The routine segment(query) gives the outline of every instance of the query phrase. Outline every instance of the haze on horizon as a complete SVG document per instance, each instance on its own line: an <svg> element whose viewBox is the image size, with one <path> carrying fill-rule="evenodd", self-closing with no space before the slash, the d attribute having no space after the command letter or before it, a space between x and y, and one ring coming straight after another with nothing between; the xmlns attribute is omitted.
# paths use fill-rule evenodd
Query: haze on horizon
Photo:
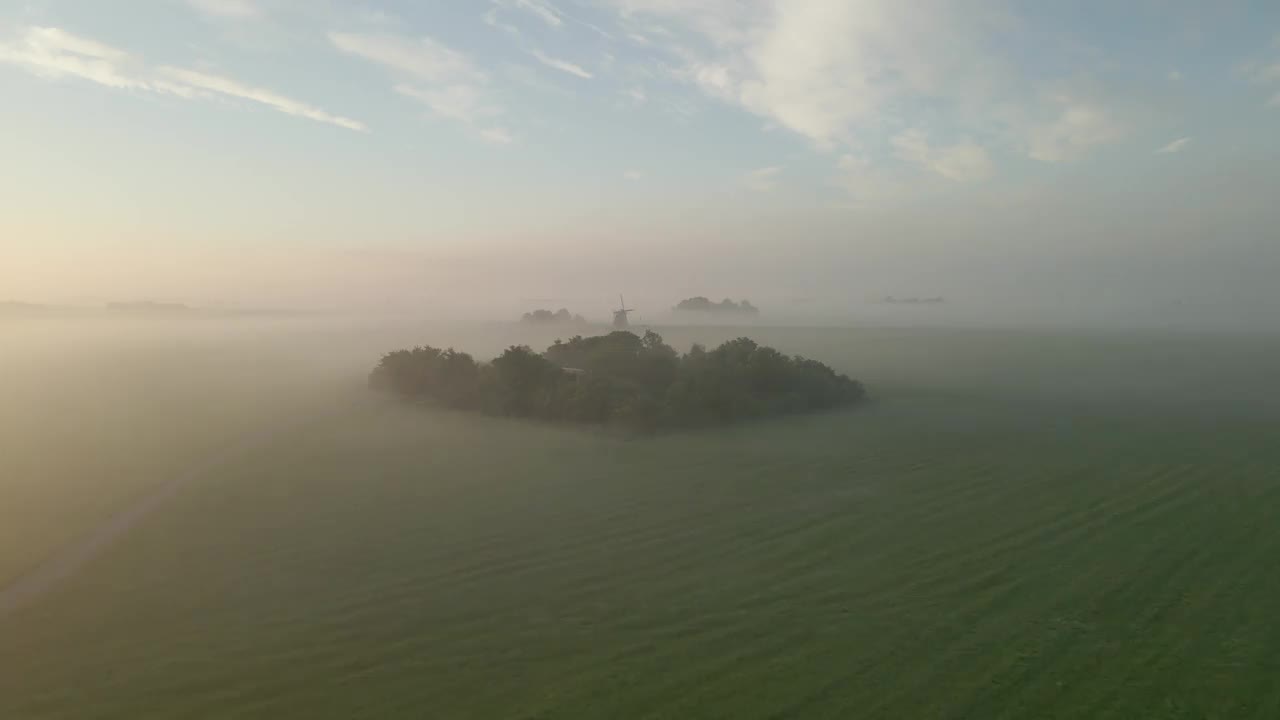
<svg viewBox="0 0 1280 720"><path fill-rule="evenodd" d="M947 318L971 320L1146 323L1275 328L1280 312L1279 210L1280 6L1266 2L1045 3L851 0L510 0L467 2L247 0L135 0L124 14L117 4L32 0L0 4L0 158L0 300L82 303L148 298L194 304L367 310L481 307L498 312L532 309L526 298L551 298L599 318L620 291L643 308L666 308L687 296L748 297L778 317L866 312L869 300L887 295L948 297Z"/></svg>

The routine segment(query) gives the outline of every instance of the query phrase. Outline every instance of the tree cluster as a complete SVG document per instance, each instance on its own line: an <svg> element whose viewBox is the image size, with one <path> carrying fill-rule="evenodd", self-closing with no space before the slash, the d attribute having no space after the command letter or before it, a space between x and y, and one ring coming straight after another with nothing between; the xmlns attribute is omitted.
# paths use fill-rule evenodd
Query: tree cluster
<svg viewBox="0 0 1280 720"><path fill-rule="evenodd" d="M403 397L448 407L497 415L582 423L618 425L640 430L722 424L745 419L826 410L854 404L866 399L863 385L817 361L787 355L744 338L729 341L710 351L697 344L682 356L652 331L639 336L625 330L602 336L574 338L557 342L540 355L526 346L511 346L490 363L480 363L467 353L424 347L387 353L370 375L370 387Z"/></svg>
<svg viewBox="0 0 1280 720"><path fill-rule="evenodd" d="M886 296L881 302L885 304L928 305L934 305L946 303L946 299L940 296L923 298L917 297L909 297L901 298L893 296Z"/></svg>
<svg viewBox="0 0 1280 720"><path fill-rule="evenodd" d="M529 312L523 314L521 321L526 324L549 325L584 325L588 324L583 316L571 313L566 309L562 308L555 312L544 309L540 309Z"/></svg>
<svg viewBox="0 0 1280 720"><path fill-rule="evenodd" d="M700 296L686 299L677 304L674 309L683 312L702 312L726 314L748 315L753 316L759 315L759 309L745 299L739 303L727 298L718 303L712 301L705 297Z"/></svg>

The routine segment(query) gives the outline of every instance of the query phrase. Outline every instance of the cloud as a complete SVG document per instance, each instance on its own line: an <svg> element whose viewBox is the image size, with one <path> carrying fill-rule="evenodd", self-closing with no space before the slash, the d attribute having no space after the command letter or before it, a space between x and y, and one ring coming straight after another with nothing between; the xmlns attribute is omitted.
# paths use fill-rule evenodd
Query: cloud
<svg viewBox="0 0 1280 720"><path fill-rule="evenodd" d="M628 180L633 181L640 181L643 177L643 173L637 170L628 170L623 173L623 177Z"/></svg>
<svg viewBox="0 0 1280 720"><path fill-rule="evenodd" d="M912 128L895 135L890 141L900 159L921 166L949 179L957 181L971 181L985 179L992 174L992 163L985 149L969 140L941 148L932 146L926 133L918 128Z"/></svg>
<svg viewBox="0 0 1280 720"><path fill-rule="evenodd" d="M1248 81L1256 85L1272 85L1280 82L1280 62L1273 62L1267 63L1255 61L1250 61L1237 68L1237 72L1242 75ZM1268 99L1267 107L1280 107L1280 92ZM1276 47L1280 47L1280 35L1277 35L1272 44Z"/></svg>
<svg viewBox="0 0 1280 720"><path fill-rule="evenodd" d="M1046 34L1045 54L1063 53L1070 62L1047 63L1071 74L1056 77L1028 67L1004 38L1034 30L1033 20L1015 14L1017 3L934 0L597 0L597 4L613 9L622 35L644 45L636 51L661 54L671 77L699 90L702 95L747 111L837 157L850 155L878 165L885 156L905 159L951 180L977 180L996 172L996 148L1016 149L1042 162L1063 163L1083 159L1095 148L1120 140L1128 132L1118 109L1139 102L1134 96L1115 97L1103 54L1056 32ZM982 139L939 145L927 140L922 148L909 133L922 118L949 137ZM1069 84L1074 88L1069 99L1045 95L1046 89ZM861 173L858 190L865 192L867 177L888 177L881 173ZM1143 117L1142 113L1126 112L1123 117Z"/></svg>
<svg viewBox="0 0 1280 720"><path fill-rule="evenodd" d="M997 74L999 63L987 50L981 33L990 22L983 11L948 3L904 3L893 0L774 0L770 2L744 2L740 0L612 0L624 23L637 26L650 19L678 27L677 40L655 38L681 61L679 74L711 96L743 107L827 148L850 145L855 137L882 125L891 108L922 99L958 104L978 102L986 91L987 74ZM649 26L644 36L655 37Z"/></svg>
<svg viewBox="0 0 1280 720"><path fill-rule="evenodd" d="M19 40L0 43L0 61L19 66L38 76L52 78L75 77L112 88L162 93L189 99L223 96L255 102L283 113L356 131L366 131L364 123L331 113L272 91L246 85L230 78L169 66L151 68L140 59L125 51L97 41L72 34L58 28L30 27L19 34Z"/></svg>
<svg viewBox="0 0 1280 720"><path fill-rule="evenodd" d="M230 78L173 67L162 67L158 70L161 75L172 79L184 86L260 103L283 113L334 125L352 130L363 131L367 129L363 123L347 118L333 115L307 104L278 94L271 91L242 84Z"/></svg>
<svg viewBox="0 0 1280 720"><path fill-rule="evenodd" d="M259 18L264 13L254 0L187 0L188 4L200 12L213 17L239 20Z"/></svg>
<svg viewBox="0 0 1280 720"><path fill-rule="evenodd" d="M553 27L559 27L563 25L563 21L560 12L553 6L549 3L543 2L539 0L515 0L511 4L515 7L526 11L533 14L547 24Z"/></svg>
<svg viewBox="0 0 1280 720"><path fill-rule="evenodd" d="M57 28L32 27L20 34L20 39L10 42L0 42L0 61L19 66L38 76L51 78L76 77L113 88L155 90L145 77L146 71L142 63L128 53L93 40L77 36Z"/></svg>
<svg viewBox="0 0 1280 720"><path fill-rule="evenodd" d="M521 31L513 26L502 23L498 18L498 9L520 11L533 15L552 28L559 29L570 23L576 24L591 31L609 41L617 40L614 34L596 24L570 14L546 0L492 0L493 6L484 16L488 24L505 29L516 35L522 35Z"/></svg>
<svg viewBox="0 0 1280 720"><path fill-rule="evenodd" d="M1054 103L1062 109L1055 120L1029 128L1027 135L1028 154L1031 158L1049 163L1069 163L1081 159L1095 147L1117 141L1124 135L1125 129L1106 109L1097 104L1059 97Z"/></svg>
<svg viewBox="0 0 1280 720"><path fill-rule="evenodd" d="M899 158L925 166L929 164L930 150L926 134L922 130L913 128L905 131L894 137L891 141Z"/></svg>
<svg viewBox="0 0 1280 720"><path fill-rule="evenodd" d="M504 145L513 143L515 139L506 129L496 128L488 128L478 131L478 136L485 141L493 144Z"/></svg>
<svg viewBox="0 0 1280 720"><path fill-rule="evenodd" d="M985 179L992 174L992 163L985 149L969 140L938 150L931 166L938 174L950 179L960 181L969 181Z"/></svg>
<svg viewBox="0 0 1280 720"><path fill-rule="evenodd" d="M850 199L849 206L865 209L888 206L900 200L904 192L904 185L895 179L886 177L874 168L865 155L857 152L850 152L841 156L837 162L838 175L835 184L847 193Z"/></svg>
<svg viewBox="0 0 1280 720"><path fill-rule="evenodd" d="M745 187L758 192L767 192L777 188L777 176L781 173L782 168L778 166L758 168L746 174L742 181Z"/></svg>
<svg viewBox="0 0 1280 720"><path fill-rule="evenodd" d="M1184 137L1172 141L1155 151L1158 154L1172 154L1181 152L1191 141L1191 137Z"/></svg>
<svg viewBox="0 0 1280 720"><path fill-rule="evenodd" d="M519 84L542 93L557 95L566 98L572 98L573 94L563 86L547 78L546 74L541 72L532 65L517 63L505 63L501 68L502 77L505 81L515 84Z"/></svg>
<svg viewBox="0 0 1280 720"><path fill-rule="evenodd" d="M926 133L918 128L912 128L895 135L890 141L900 159L916 164L949 179L957 181L971 181L985 179L991 175L992 164L985 148L967 140L951 146L939 148L932 146Z"/></svg>
<svg viewBox="0 0 1280 720"><path fill-rule="evenodd" d="M407 84L399 84L393 87L397 93L416 100L427 106L434 115L442 118L470 124L481 118L497 116L503 114L503 108L488 102L483 89L475 86L462 84L454 85L445 85L428 88L423 88Z"/></svg>
<svg viewBox="0 0 1280 720"><path fill-rule="evenodd" d="M394 92L423 104L433 116L460 123L482 140L495 144L511 144L515 139L507 129L490 125L491 120L505 113L505 108L491 97L488 75L476 67L467 56L428 37L414 39L392 34L368 34L330 33L330 40L338 50L384 67L400 80L393 87Z"/></svg>
<svg viewBox="0 0 1280 720"><path fill-rule="evenodd" d="M1255 68L1250 75L1253 82L1260 84L1271 84L1280 83L1280 62L1270 64ZM1267 103L1267 107L1280 107L1280 92L1271 97Z"/></svg>
<svg viewBox="0 0 1280 720"><path fill-rule="evenodd" d="M646 21L670 22L690 31L701 35L724 47L742 42L751 25L757 21L767 19L762 11L766 8L759 0L606 0L605 4L612 5L631 29L628 35L641 44L650 42L649 36L657 35L670 38L675 35L666 26Z"/></svg>
<svg viewBox="0 0 1280 720"><path fill-rule="evenodd" d="M499 6L495 5L487 10L482 17L483 21L490 26L504 31L516 37L522 36L520 29L512 25L501 20L498 12Z"/></svg>
<svg viewBox="0 0 1280 720"><path fill-rule="evenodd" d="M97 41L72 34L57 28L32 27L28 29L26 36L27 43L30 48L52 54L61 51L117 63L127 60L131 57L127 52Z"/></svg>
<svg viewBox="0 0 1280 720"><path fill-rule="evenodd" d="M446 46L429 37L424 37L416 40L393 34L362 34L333 32L329 34L330 41L340 51L381 65L389 69L430 82L482 82L487 79L486 75L477 69L465 55Z"/></svg>
<svg viewBox="0 0 1280 720"><path fill-rule="evenodd" d="M1252 80L1259 83L1269 83L1280 82L1280 62L1256 67L1250 75Z"/></svg>
<svg viewBox="0 0 1280 720"><path fill-rule="evenodd" d="M1181 72L1177 70L1170 70L1167 75L1167 79L1171 82L1179 82L1184 78Z"/></svg>
<svg viewBox="0 0 1280 720"><path fill-rule="evenodd" d="M593 78L593 74L580 66L567 61L551 57L538 50L530 52L537 60L543 64L566 73L582 78L587 79Z"/></svg>

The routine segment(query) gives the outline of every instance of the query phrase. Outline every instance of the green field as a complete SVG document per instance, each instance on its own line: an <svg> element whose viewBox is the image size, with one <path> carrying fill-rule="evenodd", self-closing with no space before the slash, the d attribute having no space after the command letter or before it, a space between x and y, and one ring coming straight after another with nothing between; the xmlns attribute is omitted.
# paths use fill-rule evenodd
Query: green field
<svg viewBox="0 0 1280 720"><path fill-rule="evenodd" d="M361 375L381 351L415 340L491 353L509 341L546 342L526 329L347 328L240 332L142 331L97 370L119 382L86 381L73 359L53 368L31 352L8 367L10 403L0 425L11 452L0 458L0 579L12 580L122 504L244 434L275 433L209 470L92 563L31 606L0 619L0 718L1267 718L1280 718L1280 392L1273 386L1280 342L1260 338L975 331L759 329L749 334L786 352L806 353L866 382L877 400L857 411L646 438L430 411L381 401L360 390ZM50 357L93 355L106 340L76 336L44 345ZM728 329L669 329L663 335L679 348L736 334Z"/></svg>

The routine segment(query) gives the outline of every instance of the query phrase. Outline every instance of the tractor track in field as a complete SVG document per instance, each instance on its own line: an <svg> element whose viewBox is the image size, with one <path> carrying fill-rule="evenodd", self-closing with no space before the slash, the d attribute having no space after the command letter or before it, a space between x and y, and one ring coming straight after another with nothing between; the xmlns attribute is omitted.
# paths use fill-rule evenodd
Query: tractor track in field
<svg viewBox="0 0 1280 720"><path fill-rule="evenodd" d="M259 434L233 442L210 456L201 463L145 492L84 535L55 551L50 557L18 576L8 585L0 589L0 620L34 603L92 561L185 487L253 450L265 446L281 431L277 430Z"/></svg>

